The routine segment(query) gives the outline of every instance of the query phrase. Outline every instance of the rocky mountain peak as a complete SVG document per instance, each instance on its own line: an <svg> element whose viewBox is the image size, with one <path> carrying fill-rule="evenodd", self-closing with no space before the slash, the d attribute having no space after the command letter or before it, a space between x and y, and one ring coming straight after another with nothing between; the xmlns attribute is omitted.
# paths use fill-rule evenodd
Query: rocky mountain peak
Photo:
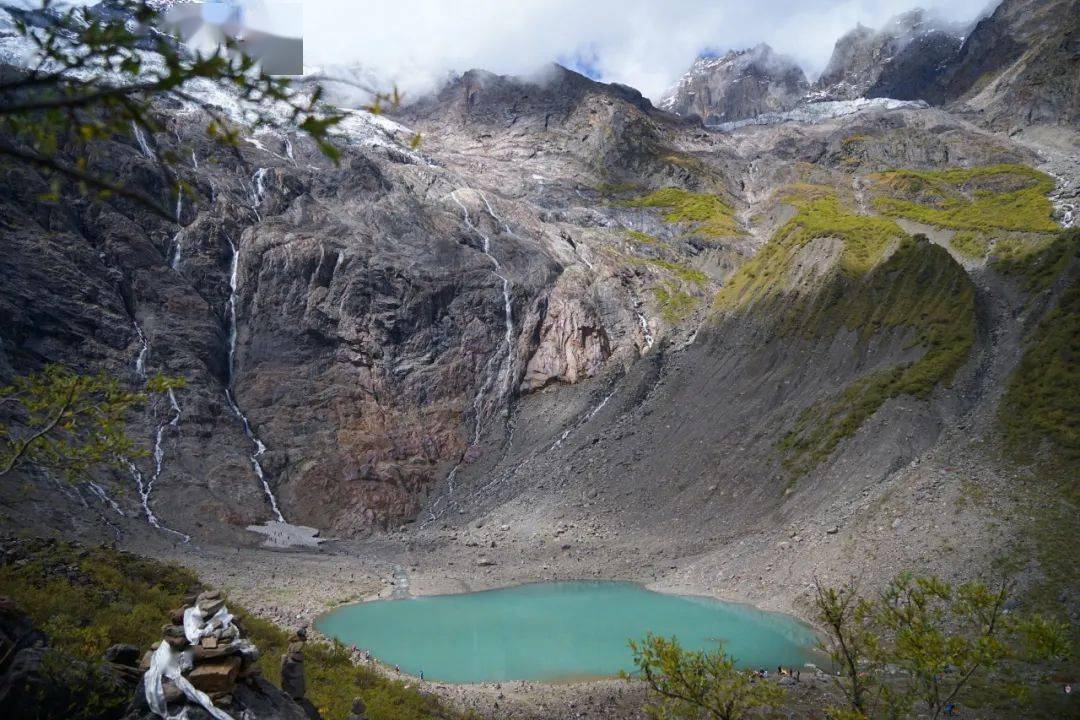
<svg viewBox="0 0 1080 720"><path fill-rule="evenodd" d="M684 76L671 88L663 94L659 104L662 109L681 115L697 115L707 124L735 121L769 112L785 111L793 108L805 94L809 86L803 70L791 59L775 52L769 45L762 43L750 49L730 51L721 57L706 55L699 57Z"/></svg>
<svg viewBox="0 0 1080 720"><path fill-rule="evenodd" d="M962 43L962 29L942 21L923 9L914 9L894 17L878 31L859 25L838 40L828 64L815 85L815 99L848 100L863 97L890 97L898 99L926 99L934 84L958 52Z"/></svg>

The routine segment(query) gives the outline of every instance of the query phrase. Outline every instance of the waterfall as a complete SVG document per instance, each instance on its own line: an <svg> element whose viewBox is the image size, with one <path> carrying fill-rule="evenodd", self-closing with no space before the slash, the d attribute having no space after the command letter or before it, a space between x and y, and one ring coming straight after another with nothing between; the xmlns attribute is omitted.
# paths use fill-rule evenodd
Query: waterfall
<svg viewBox="0 0 1080 720"><path fill-rule="evenodd" d="M251 179L250 197L251 201L251 209L255 215L257 220L261 222L261 216L258 209L263 199L265 192L264 181L267 170L264 166L256 170Z"/></svg>
<svg viewBox="0 0 1080 720"><path fill-rule="evenodd" d="M199 166L195 151L193 148L191 151L191 156L193 168L195 171L199 171Z"/></svg>
<svg viewBox="0 0 1080 720"><path fill-rule="evenodd" d="M490 240L488 236L482 233L472 222L467 209L456 196L456 190L449 195L462 210L464 222L469 229L482 240L482 252L492 262L494 274L501 280L504 309L504 340L506 347L506 353L505 360L500 361L500 372L502 386L499 391L500 395L507 390L505 386L512 368L514 329L512 314L512 306L509 280L503 272L501 265L495 257L490 253ZM491 207L483 193L478 192L492 218L498 223L502 221L492 212ZM476 440L479 440L479 426L476 433ZM485 387L491 383L485 381Z"/></svg>
<svg viewBox="0 0 1080 720"><path fill-rule="evenodd" d="M149 524L155 528L162 529L160 524L149 506L149 493L143 480L143 477L137 466L129 459L125 459L132 476L135 481L137 491L140 497L143 509Z"/></svg>
<svg viewBox="0 0 1080 720"><path fill-rule="evenodd" d="M174 236L173 243L173 254L170 263L170 267L175 271L179 271L181 262L182 251L181 230Z"/></svg>
<svg viewBox="0 0 1080 720"><path fill-rule="evenodd" d="M177 197L175 207L175 216L179 224L180 218L183 208L183 193L178 188L177 193Z"/></svg>
<svg viewBox="0 0 1080 720"><path fill-rule="evenodd" d="M146 377L145 366L146 359L149 352L149 345L146 337L137 321L133 320L133 325L140 343L140 350L137 356L135 364L135 371L138 377L143 379Z"/></svg>
<svg viewBox="0 0 1080 720"><path fill-rule="evenodd" d="M249 457L254 473L258 478L271 505L272 510L278 522L286 522L279 508L274 494L266 478L259 459L266 451L265 445L254 433L247 418L235 402L230 389L226 389L226 398L231 408L240 420L243 426L244 431L249 440L253 443L254 451Z"/></svg>
<svg viewBox="0 0 1080 720"><path fill-rule="evenodd" d="M288 133L284 133L284 145L286 154L289 160L295 162L293 147Z"/></svg>
<svg viewBox="0 0 1080 720"><path fill-rule="evenodd" d="M641 312L637 311L636 313L643 335L646 347L646 350L651 349L654 343L654 337L651 333L646 317Z"/></svg>
<svg viewBox="0 0 1080 720"><path fill-rule="evenodd" d="M606 405L615 394L616 390L612 390L609 394L604 397L599 403L590 410L582 420L568 427L552 445L549 449L553 449L560 446L575 430L586 424L596 416Z"/></svg>
<svg viewBox="0 0 1080 720"><path fill-rule="evenodd" d="M146 481L134 462L128 458L122 458L127 465L134 481L148 522L152 527L178 535L186 542L190 540L189 536L161 525L150 508L150 496L154 483L160 475L164 456L163 440L166 427L177 428L180 418L180 409L174 392L171 387L168 391L169 401L174 414L170 421L160 424L157 429L153 454L155 466L154 472L150 480ZM146 360L150 349L148 341L138 322L133 319L133 325L141 344L135 365L135 372L140 379L146 379ZM90 485L93 491L112 505L117 512L123 514L113 501L104 495L104 490L91 481Z"/></svg>
<svg viewBox="0 0 1080 720"><path fill-rule="evenodd" d="M282 523L286 522L280 510L273 492L266 478L259 458L265 453L266 447L252 429L249 421L236 402L233 395L235 351L237 338L236 297L238 281L238 267L239 251L238 246L229 239L229 243L232 253L230 276L230 293L228 301L228 365L227 372L228 380L225 392L226 399L233 412L241 422L244 432L254 449L249 458L253 471L260 482L277 520Z"/></svg>
<svg viewBox="0 0 1080 720"><path fill-rule="evenodd" d="M474 422L473 437L469 447L475 446L479 443L483 427L483 404L488 391L495 383L495 375L493 365L498 361L498 378L499 386L496 396L496 400L502 397L507 390L513 363L514 326L513 322L510 283L497 259L490 252L491 247L490 238L479 230L472 222L467 207L456 197L456 191L451 191L450 196L462 211L465 225L474 234L481 239L483 253L492 263L494 274L500 279L502 288L505 332L503 342L507 351L500 361L498 354L492 356L487 363L484 379L473 399ZM454 497L456 475L465 460L464 452L446 476L447 490L444 496L438 498L432 505L430 521L436 519L435 511L441 507L440 517ZM509 235L513 235L512 231L495 213L484 195L478 192L493 220L504 227Z"/></svg>
<svg viewBox="0 0 1080 720"><path fill-rule="evenodd" d="M132 119L131 124L133 133L142 152L148 159L155 159L155 155L148 142L142 130L136 122Z"/></svg>
<svg viewBox="0 0 1080 720"><path fill-rule="evenodd" d="M105 504L109 505L116 513L122 516L126 516L122 509L119 506L108 494L101 485L93 481L88 481L88 485L93 493Z"/></svg>

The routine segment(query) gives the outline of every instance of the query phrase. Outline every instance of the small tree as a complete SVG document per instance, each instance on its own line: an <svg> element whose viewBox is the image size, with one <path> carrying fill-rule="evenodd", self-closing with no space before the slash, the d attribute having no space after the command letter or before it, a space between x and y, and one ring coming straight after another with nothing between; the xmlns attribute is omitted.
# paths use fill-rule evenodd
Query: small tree
<svg viewBox="0 0 1080 720"><path fill-rule="evenodd" d="M49 365L39 372L16 378L11 385L0 388L0 403L5 406L4 415L12 420L0 423L0 478L20 467L39 467L59 473L73 481L92 467L103 464L122 466L122 458L139 457L145 455L125 433L125 416L131 408L146 401L148 393L161 393L184 386L182 380L157 376L148 380L145 392L132 392L123 388L117 380L102 373L91 376L77 374L59 365Z"/></svg>
<svg viewBox="0 0 1080 720"><path fill-rule="evenodd" d="M1005 614L1005 603L1015 583L1004 578L991 588L975 581L954 587L935 577L917 577L909 573L898 575L875 599L861 599L853 585L838 589L817 587L817 618L830 632L824 647L844 680L839 683L849 707L829 710L831 716L839 720L869 717L905 718L917 703L925 708L931 718L938 719L949 705L960 702L981 676L1010 671L1009 662L1015 659L1033 661L1065 655L1067 626L1038 616L1020 619ZM884 679L879 671L887 665L899 671L895 677Z"/></svg>
<svg viewBox="0 0 1080 720"><path fill-rule="evenodd" d="M871 693L875 686L874 657L876 650L876 636L868 629L866 621L870 613L870 605L858 595L857 587L853 583L839 588L827 588L815 581L815 609L818 622L829 630L828 642L822 642L822 648L828 655L833 666L839 670L839 676L834 678L838 689L842 692L854 714L849 717L865 717L869 712L872 698ZM832 715L839 717L840 713L834 711Z"/></svg>
<svg viewBox="0 0 1080 720"><path fill-rule="evenodd" d="M718 720L738 720L761 708L775 706L783 699L785 693L778 685L754 678L751 673L736 668L734 659L727 655L721 647L712 652L690 651L683 649L675 638L668 639L649 634L643 642L630 642L638 672L658 699L657 703L646 708L650 717L660 720L696 720L703 717Z"/></svg>
<svg viewBox="0 0 1080 720"><path fill-rule="evenodd" d="M901 669L907 679L911 696L924 704L934 719L940 717L945 707L955 702L977 672L993 670L1011 655L1007 635L1011 629L1003 621L1003 608L1014 583L1003 578L993 590L980 583L967 583L955 588L936 578L902 574L891 582L876 604L876 622L889 638L885 658Z"/></svg>

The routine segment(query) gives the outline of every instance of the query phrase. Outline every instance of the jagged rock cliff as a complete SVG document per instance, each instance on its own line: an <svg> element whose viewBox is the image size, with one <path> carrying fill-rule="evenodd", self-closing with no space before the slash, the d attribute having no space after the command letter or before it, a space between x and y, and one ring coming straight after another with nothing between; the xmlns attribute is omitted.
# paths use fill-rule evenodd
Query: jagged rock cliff
<svg viewBox="0 0 1080 720"><path fill-rule="evenodd" d="M860 25L839 39L828 64L815 84L815 97L832 100L847 100L863 97L889 97L899 99L927 99L939 78L956 56L962 42L961 31L938 22L924 10L914 10L895 17L878 31Z"/></svg>
<svg viewBox="0 0 1080 720"><path fill-rule="evenodd" d="M661 108L680 115L697 115L706 125L740 120L769 112L777 112L791 109L802 99L809 87L802 69L792 60L776 53L766 43L747 50L729 52L721 57L699 57L677 84L664 93L659 102Z"/></svg>
<svg viewBox="0 0 1080 720"><path fill-rule="evenodd" d="M940 102L954 102L962 109L974 111L993 127L1002 128L1018 125L1057 124L1076 127L1080 119L1080 4L1076 0L1004 0L990 15L979 22L967 37L962 48L941 79L936 100Z"/></svg>

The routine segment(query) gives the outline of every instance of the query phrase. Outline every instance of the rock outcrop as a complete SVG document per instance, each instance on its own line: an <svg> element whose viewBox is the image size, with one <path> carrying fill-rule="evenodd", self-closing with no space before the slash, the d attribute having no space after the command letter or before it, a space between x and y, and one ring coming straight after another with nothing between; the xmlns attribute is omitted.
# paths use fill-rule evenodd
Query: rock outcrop
<svg viewBox="0 0 1080 720"><path fill-rule="evenodd" d="M908 100L929 100L935 95L937 83L959 51L962 41L962 30L939 22L923 10L914 10L895 17L878 31L860 25L840 38L837 42L829 62L814 86L814 97L829 100L849 100L861 97L886 97Z"/></svg>
<svg viewBox="0 0 1080 720"><path fill-rule="evenodd" d="M951 102L961 109L975 112L991 126L1002 129L1019 125L1042 124L1059 124L1075 128L1080 121L1080 36L1080 4L1075 0L1004 0L989 16L981 20L969 34L954 60L940 79L935 100L941 103Z"/></svg>
<svg viewBox="0 0 1080 720"><path fill-rule="evenodd" d="M736 121L770 112L778 112L792 109L801 101L810 87L802 69L791 59L778 54L767 44L760 44L751 49L729 52L721 57L702 57L697 59L676 85L664 93L659 102L660 108L683 116L696 115L707 125Z"/></svg>

